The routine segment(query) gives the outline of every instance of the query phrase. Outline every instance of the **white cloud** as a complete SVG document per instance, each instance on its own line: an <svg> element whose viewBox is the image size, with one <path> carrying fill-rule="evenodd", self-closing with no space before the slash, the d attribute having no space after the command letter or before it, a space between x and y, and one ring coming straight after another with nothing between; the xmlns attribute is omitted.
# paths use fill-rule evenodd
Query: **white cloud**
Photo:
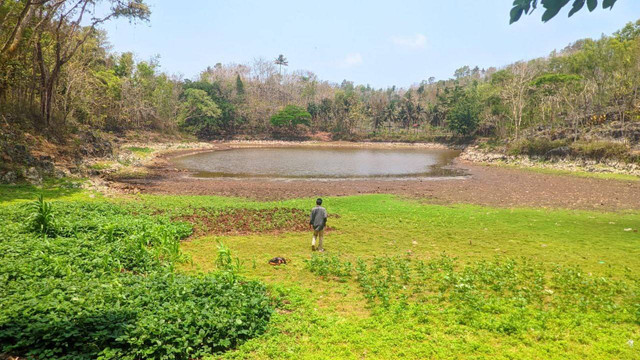
<svg viewBox="0 0 640 360"><path fill-rule="evenodd" d="M340 66L345 68L357 66L363 63L363 59L361 54L359 53L349 53L344 59L340 61Z"/></svg>
<svg viewBox="0 0 640 360"><path fill-rule="evenodd" d="M409 48L414 49L424 48L426 45L427 39L425 35L421 34L417 34L413 36L404 37L400 36L393 36L391 39L393 43L400 46Z"/></svg>

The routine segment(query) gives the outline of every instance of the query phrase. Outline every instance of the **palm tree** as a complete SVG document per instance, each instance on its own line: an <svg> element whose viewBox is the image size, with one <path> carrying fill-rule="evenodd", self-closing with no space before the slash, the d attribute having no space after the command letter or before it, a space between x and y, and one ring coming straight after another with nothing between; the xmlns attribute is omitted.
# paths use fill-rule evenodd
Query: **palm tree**
<svg viewBox="0 0 640 360"><path fill-rule="evenodd" d="M285 55L281 54L275 59L274 63L280 67L280 75L282 75L282 66L288 66L288 60L283 56Z"/></svg>

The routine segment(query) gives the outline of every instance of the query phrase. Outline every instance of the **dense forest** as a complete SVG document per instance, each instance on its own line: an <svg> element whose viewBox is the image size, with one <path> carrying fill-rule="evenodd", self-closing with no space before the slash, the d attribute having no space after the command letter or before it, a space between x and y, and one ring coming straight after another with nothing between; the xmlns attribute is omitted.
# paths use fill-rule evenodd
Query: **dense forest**
<svg viewBox="0 0 640 360"><path fill-rule="evenodd" d="M377 89L345 80L340 84L324 81L311 71L289 71L286 57L282 54L274 60L260 58L249 64L216 64L203 70L196 79L185 79L159 71L159 59L138 60L133 53L112 53L105 33L96 27L117 16L145 22L150 12L143 2L109 1L111 11L99 18L87 1L0 1L0 101L0 112L5 126L39 132L58 139L82 129L97 129L116 133L141 129L170 133L186 132L203 139L239 137L260 138L305 138L316 132L327 132L334 139L359 140L436 140L478 137L519 140L528 128L547 132L562 128L562 139L580 140L584 130L605 123L615 123L623 139L627 133L635 142L634 123L638 116L638 89L640 85L640 22L630 23L615 33L596 40L582 39L545 57L516 63L500 68L461 67L447 80L426 79L408 88Z"/></svg>

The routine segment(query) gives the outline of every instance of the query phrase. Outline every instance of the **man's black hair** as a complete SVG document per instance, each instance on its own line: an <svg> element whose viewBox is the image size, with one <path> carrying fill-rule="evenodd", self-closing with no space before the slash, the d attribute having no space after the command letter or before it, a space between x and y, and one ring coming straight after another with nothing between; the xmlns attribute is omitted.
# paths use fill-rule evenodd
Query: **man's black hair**
<svg viewBox="0 0 640 360"><path fill-rule="evenodd" d="M321 205L323 201L321 198L319 198L316 200L316 204L318 205Z"/></svg>

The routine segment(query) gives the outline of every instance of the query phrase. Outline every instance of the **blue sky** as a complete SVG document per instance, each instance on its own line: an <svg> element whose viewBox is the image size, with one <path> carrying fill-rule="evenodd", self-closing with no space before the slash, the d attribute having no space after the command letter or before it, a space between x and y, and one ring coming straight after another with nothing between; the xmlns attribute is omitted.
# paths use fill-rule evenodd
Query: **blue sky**
<svg viewBox="0 0 640 360"><path fill-rule="evenodd" d="M439 0L383 1L371 0L313 1L199 0L178 1L172 0L147 0L153 12L149 23L133 24L118 20L105 24L114 52L133 51L138 59L144 60L159 54L162 70L192 78L205 68L216 63L249 63L255 58L273 59L282 52L289 60L289 70L311 70L322 79L337 82L347 79L359 84L369 84L377 88L395 85L405 87L433 76L437 79L447 79L461 66L499 67L518 60L543 56L578 39L612 33L628 22L640 19L640 0L619 0L612 11L598 9L591 14L584 10L570 18L565 17L569 7L545 25L540 21L541 9L512 26L507 23L512 0Z"/></svg>

